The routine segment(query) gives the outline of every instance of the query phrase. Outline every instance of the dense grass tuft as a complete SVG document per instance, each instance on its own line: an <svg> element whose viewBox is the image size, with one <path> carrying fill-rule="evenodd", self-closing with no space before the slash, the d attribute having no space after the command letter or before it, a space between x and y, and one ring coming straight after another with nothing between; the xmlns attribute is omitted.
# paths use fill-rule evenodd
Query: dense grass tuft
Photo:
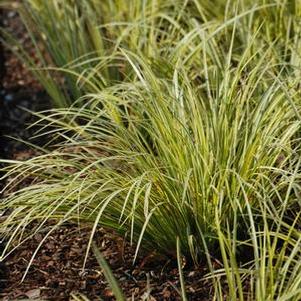
<svg viewBox="0 0 301 301"><path fill-rule="evenodd" d="M65 107L40 114L41 134L51 138L51 150L41 150L41 155L24 162L8 162L6 195L0 210L10 210L0 228L2 237L9 239L4 257L16 246L42 229L49 219L57 223L45 236L62 223L71 221L91 225L90 249L96 228L102 226L115 229L137 246L136 256L140 249L155 249L159 252L180 258L180 252L196 264L203 260L207 261L217 300L223 300L225 287L230 300L299 300L301 280L300 228L301 186L300 132L301 128L300 68L300 10L296 1L273 2L259 1L254 6L252 1L238 1L233 5L225 1L214 1L204 4L197 1L155 1L134 1L127 7L123 1L104 2L92 1L78 2L66 1L64 6L60 1L47 2L30 0L26 2L26 15L46 37L44 42L55 68L65 73L65 86L55 85L55 91L69 90L63 103L53 98L58 107L72 103L71 107ZM63 33L63 50L56 45L61 41L55 36L67 22L70 27ZM219 257L225 267L216 271L211 263L211 256ZM15 189L25 181L32 181L30 186ZM54 17L59 20L54 27L48 24ZM182 291L185 298L184 280L181 276ZM23 230L30 227L30 233Z"/></svg>

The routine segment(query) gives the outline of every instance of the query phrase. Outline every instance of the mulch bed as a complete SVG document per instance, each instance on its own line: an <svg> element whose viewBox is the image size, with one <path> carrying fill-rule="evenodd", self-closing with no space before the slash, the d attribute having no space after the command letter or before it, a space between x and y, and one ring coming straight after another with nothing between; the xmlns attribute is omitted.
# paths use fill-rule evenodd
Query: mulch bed
<svg viewBox="0 0 301 301"><path fill-rule="evenodd" d="M28 298L38 298L44 300L69 300L71 293L83 293L92 300L115 300L102 272L92 252L83 271L83 262L90 233L88 229L79 229L74 225L68 225L62 227L51 234L36 256L24 281L20 283L32 255L43 238L43 234L37 234L30 240L16 250L6 261L7 278L0 280L2 291L0 296L4 301ZM113 233L100 229L94 237L101 252L106 259L127 298L137 300L181 300L179 276L176 260L162 257L155 255L151 252L145 252L139 256L135 264L133 266L134 248ZM184 267L184 273L187 292L189 300L210 300L210 282L201 280L206 270L201 267Z"/></svg>
<svg viewBox="0 0 301 301"><path fill-rule="evenodd" d="M47 95L43 90L41 86L26 67L10 50L0 43L0 158L12 158L15 152L21 151L27 149L27 145L7 137L11 136L25 141L34 135L34 129L29 130L27 127L35 118L25 110L36 111L45 109L49 107L49 99ZM6 31L14 36L32 56L34 56L33 47L30 39L16 12L12 10L1 10L0 15L1 22L0 26L4 27ZM41 143L37 140L30 142Z"/></svg>

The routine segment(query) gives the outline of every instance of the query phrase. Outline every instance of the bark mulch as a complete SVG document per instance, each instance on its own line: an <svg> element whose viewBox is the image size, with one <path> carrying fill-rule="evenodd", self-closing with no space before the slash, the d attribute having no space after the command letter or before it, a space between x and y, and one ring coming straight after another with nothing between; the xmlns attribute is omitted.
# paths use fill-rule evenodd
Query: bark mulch
<svg viewBox="0 0 301 301"><path fill-rule="evenodd" d="M49 99L41 86L22 62L16 56L11 50L5 47L0 40L0 158L10 158L17 152L27 149L27 145L9 137L13 137L22 140L28 140L34 135L34 128L28 130L28 126L34 119L33 115L27 111L37 111L49 108ZM14 10L2 10L0 13L0 26L15 37L34 58L34 51L30 38L20 20L20 18ZM33 141L35 143L41 143L37 140Z"/></svg>
<svg viewBox="0 0 301 301"><path fill-rule="evenodd" d="M55 300L71 300L70 293L81 293L93 300L115 300L111 290L107 283L102 270L97 263L94 254L90 252L85 268L83 270L83 263L90 232L88 228L80 230L76 225L65 225L52 233L43 244L35 257L24 281L21 281L33 254L44 236L40 233L22 245L6 259L6 277L0 279L1 292L0 297L3 301L24 299ZM180 293L181 289L180 285L178 268L176 259L161 257L151 251L142 253L133 265L134 249L128 243L111 232L100 228L94 237L100 251L106 259L128 300L181 300ZM196 267L184 265L183 269L188 300L211 300L210 282L202 279L207 270L202 266Z"/></svg>

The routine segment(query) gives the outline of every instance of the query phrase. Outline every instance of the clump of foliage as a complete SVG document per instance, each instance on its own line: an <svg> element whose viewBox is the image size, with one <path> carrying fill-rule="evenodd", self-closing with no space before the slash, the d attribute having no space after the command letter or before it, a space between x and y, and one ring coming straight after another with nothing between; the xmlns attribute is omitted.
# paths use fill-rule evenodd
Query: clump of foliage
<svg viewBox="0 0 301 301"><path fill-rule="evenodd" d="M21 243L42 229L49 219L57 222L44 239L58 226L66 222L91 225L92 229L88 251L97 227L102 226L115 229L136 244L136 256L140 249L154 248L159 252L179 257L179 249L196 264L202 260L207 259L216 299L223 300L223 278L227 279L229 300L298 300L301 294L300 211L301 180L300 155L301 103L300 90L300 9L295 1L274 2L258 1L255 7L251 1L237 1L233 7L227 1L215 1L205 4L201 1L130 1L131 5L123 5L124 1L59 1L47 2L30 0L25 2L22 13L30 29L31 22L37 25L55 70L64 72L65 80L59 84L54 81L49 91L58 109L40 114L40 123L53 142L51 150L39 149L43 154L24 162L10 161L6 169L6 176L9 180L6 197L0 205L0 210L10 210L0 228L1 235L9 240L4 255L13 250L13 242ZM34 70L49 89L50 68ZM211 256L220 256L225 269L215 270L211 263ZM32 185L16 189L24 180L31 181ZM56 34L66 27L61 41ZM30 226L31 232L23 231ZM248 251L248 256L240 255Z"/></svg>
<svg viewBox="0 0 301 301"><path fill-rule="evenodd" d="M54 106L65 107L71 104L82 95L91 92L97 92L118 82L130 79L130 65L112 60L121 47L147 59L158 61L161 57L174 65L180 59L184 61L186 69L191 68L191 77L198 77L198 72L204 69L200 55L204 46L202 41L206 41L206 54L216 56L217 52L227 52L231 39L232 23L238 24L233 42L235 51L231 59L239 58L241 45L247 44L256 31L258 38L254 41L253 50L273 45L273 54L268 58L272 64L280 64L284 62L297 66L300 59L298 52L300 45L300 8L297 2L292 0L276 1L259 0L255 1L247 0L239 1L161 0L132 1L114 0L110 1L94 0L85 1L63 0L43 1L45 0L22 0L21 3L15 3L31 38L39 64L23 50L22 45L15 39L2 30L5 42L15 46L14 50L31 69L51 96ZM214 62L220 67L223 61L218 60ZM218 43L221 39L224 43Z"/></svg>

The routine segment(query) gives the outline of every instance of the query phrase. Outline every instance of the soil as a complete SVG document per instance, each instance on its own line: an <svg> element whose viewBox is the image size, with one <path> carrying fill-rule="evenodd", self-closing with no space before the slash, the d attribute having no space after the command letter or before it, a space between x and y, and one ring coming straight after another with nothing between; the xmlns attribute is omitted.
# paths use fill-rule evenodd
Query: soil
<svg viewBox="0 0 301 301"><path fill-rule="evenodd" d="M89 228L80 228L76 225L69 224L61 227L52 233L42 245L31 264L25 279L21 282L32 256L43 238L44 233L39 233L19 247L6 258L0 267L0 300L6 300L71 300L70 293L82 293L92 300L115 300L94 255L90 253L84 269L83 262L90 233ZM161 300L181 300L180 291L179 273L176 259L161 257L150 251L141 254L133 265L134 248L110 231L100 229L94 237L97 245L109 264L124 293L129 300L148 300L152 301ZM12 52L0 45L0 158L25 158L33 154L26 145L6 136L12 136L25 140L32 136L34 129L28 130L26 126L32 122L32 115L22 108L35 111L49 106L48 97L39 84L20 62ZM212 291L208 281L202 280L207 271L204 266L194 266L186 264L183 268L188 300L210 300ZM15 11L4 11L0 17L6 30L14 33L30 52L30 41ZM0 253L5 246L0 244Z"/></svg>

